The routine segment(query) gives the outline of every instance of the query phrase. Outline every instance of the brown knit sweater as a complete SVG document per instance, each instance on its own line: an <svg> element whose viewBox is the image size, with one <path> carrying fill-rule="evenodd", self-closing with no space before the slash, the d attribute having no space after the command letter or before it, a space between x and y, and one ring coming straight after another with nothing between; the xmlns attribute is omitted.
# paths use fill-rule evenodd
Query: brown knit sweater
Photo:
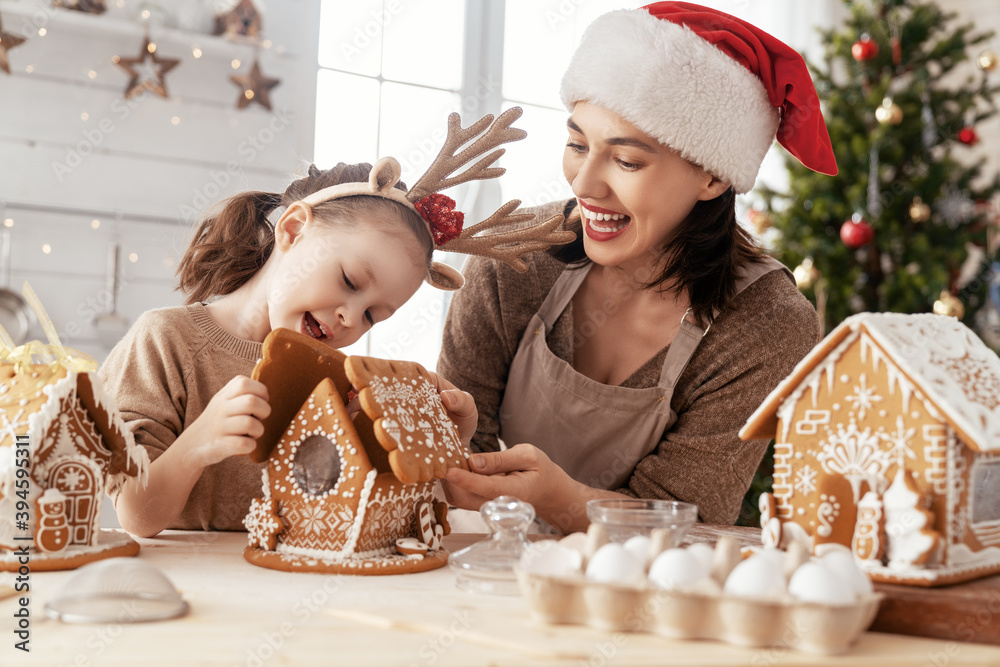
<svg viewBox="0 0 1000 667"><path fill-rule="evenodd" d="M236 375L249 375L261 353L261 343L236 338L228 333L211 318L203 304L153 310L142 315L110 353L99 373L105 387L114 397L126 423L132 427L137 443L145 447L152 462L165 451L185 428L199 416L215 394ZM256 464L245 456L230 458L207 467L193 488L186 505L170 529L245 530L242 522L249 509L251 499L261 493L263 464ZM108 491L116 501L119 488Z"/></svg>
<svg viewBox="0 0 1000 667"><path fill-rule="evenodd" d="M784 272L773 271L756 280L719 313L679 380L670 405L679 418L664 434L656 449L638 463L621 493L644 498L677 499L698 504L702 521L715 524L732 524L738 516L742 499L766 448L768 440L740 441L737 432L760 403L822 337L816 312ZM526 257L529 269L523 275L494 260L473 257L463 270L467 284L454 295L447 317L437 372L475 397L480 422L471 446L478 451L498 450L499 416L508 371L528 322L566 266L543 252ZM552 353L573 364L574 321L571 302L546 338ZM643 388L657 385L666 347L623 381L622 387ZM531 210L540 220L562 212L566 202L555 202ZM566 435L575 439L586 434Z"/></svg>

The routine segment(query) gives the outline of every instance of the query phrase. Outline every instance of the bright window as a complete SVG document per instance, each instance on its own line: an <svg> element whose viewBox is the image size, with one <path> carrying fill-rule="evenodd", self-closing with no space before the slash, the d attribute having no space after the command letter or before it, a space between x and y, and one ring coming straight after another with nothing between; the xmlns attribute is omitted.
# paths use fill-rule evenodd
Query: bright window
<svg viewBox="0 0 1000 667"><path fill-rule="evenodd" d="M403 180L412 185L440 149L448 112L459 111L466 126L487 112L495 114L516 104L525 110L517 125L528 132L528 139L509 146L500 162L509 172L496 182L474 183L450 189L446 194L456 199L469 224L483 220L504 201L517 198L525 207L572 196L561 170L567 114L558 97L559 83L585 28L599 15L616 9L640 7L644 2L617 0L335 0L323 0L320 33L315 161L322 169L342 162L372 162L381 156L395 156L403 166ZM436 364L448 295L425 285L399 312L349 349L348 353L414 360L432 369ZM829 22L832 3L770 0L766 3L741 0L702 0L705 4L753 22L790 44L812 50L817 46L813 24ZM782 177L779 154L769 155L761 174ZM438 259L460 267L465 256L446 256Z"/></svg>

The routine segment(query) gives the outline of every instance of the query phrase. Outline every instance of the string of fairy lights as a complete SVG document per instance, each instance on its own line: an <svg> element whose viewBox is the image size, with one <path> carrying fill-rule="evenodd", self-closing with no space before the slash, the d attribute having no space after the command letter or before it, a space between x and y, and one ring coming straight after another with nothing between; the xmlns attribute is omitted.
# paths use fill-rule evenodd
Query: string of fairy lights
<svg viewBox="0 0 1000 667"><path fill-rule="evenodd" d="M16 33L4 29L3 15L0 11L0 71L12 75L11 51L35 38L45 38L60 19L68 19L85 14L94 15L87 19L73 19L77 25L81 21L103 21L114 32L129 32L129 22L142 29L142 41L135 56L120 54L109 55L109 60L128 77L123 96L127 102L148 94L171 100L166 77L181 64L181 58L164 56L154 36L165 36L168 42L187 41L191 57L196 60L203 58L211 45L217 54L226 44L249 47L253 54L249 68L245 67L247 59L232 56L229 63L233 73L228 80L237 87L234 106L238 111L256 105L271 111L270 91L280 84L280 79L266 76L261 69L259 58L261 51L271 49L280 56L285 54L285 48L262 35L262 17L252 0L221 0L214 3L215 12L211 17L211 32L170 28L169 10L155 3L118 0L108 3L101 0L53 0L50 6L40 9L40 5L3 8L9 15L21 13L23 17ZM0 215L1 233L10 234L16 219L5 204L0 203L4 210ZM91 217L89 227L94 231L102 228L102 217ZM87 80L97 81L100 75L96 67L86 70ZM182 122L180 113L170 113L168 122L175 127ZM44 242L39 246L43 255L50 255L53 250L52 242ZM17 68L29 75L37 73L35 65L30 63ZM130 252L125 256L132 264L139 261L139 253ZM78 117L86 123L92 115L84 108ZM209 106L221 106L218 101L203 99L198 103ZM232 115L229 122L234 128L240 124ZM112 16L102 16L110 9Z"/></svg>

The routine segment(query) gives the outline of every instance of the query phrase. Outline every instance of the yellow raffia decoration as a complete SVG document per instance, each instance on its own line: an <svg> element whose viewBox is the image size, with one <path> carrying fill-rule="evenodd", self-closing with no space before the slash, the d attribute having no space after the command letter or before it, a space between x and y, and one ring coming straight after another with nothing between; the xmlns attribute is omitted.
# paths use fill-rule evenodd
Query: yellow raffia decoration
<svg viewBox="0 0 1000 667"><path fill-rule="evenodd" d="M10 362L16 364L18 373L24 372L27 366L49 365L54 372L56 365L60 365L72 372L82 373L95 371L98 366L96 360L84 353L62 345L53 323L30 285L26 281L22 288L22 294L35 313L48 339L48 345L36 340L15 347L13 340L7 332L0 327L0 362Z"/></svg>

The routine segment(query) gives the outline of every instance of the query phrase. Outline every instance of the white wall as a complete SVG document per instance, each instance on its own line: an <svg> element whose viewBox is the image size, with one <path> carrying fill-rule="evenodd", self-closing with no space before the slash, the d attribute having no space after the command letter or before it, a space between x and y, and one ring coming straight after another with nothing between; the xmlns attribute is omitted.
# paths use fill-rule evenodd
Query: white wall
<svg viewBox="0 0 1000 667"><path fill-rule="evenodd" d="M0 74L0 221L11 219L11 285L19 291L23 280L31 282L66 344L103 360L109 348L98 340L93 321L111 302L105 286L109 243L122 245L118 311L131 322L147 308L181 304L173 274L195 218L207 204L244 189L281 190L312 158L315 117L315 88L319 3L306 0L268 0L261 2L264 36L272 45L259 53L263 74L282 80L271 92L272 111L255 104L237 111L239 88L228 79L232 73L248 73L255 51L249 46L209 35L214 0L187 0L158 4L126 0L98 16L51 8L49 0L0 0L4 29L30 38L26 43L9 51L12 74ZM181 58L181 64L165 76L169 100L148 94L130 101L123 100L128 74L112 62L112 56L135 57L142 46L143 29L135 15L141 7L159 7L172 13L155 14L149 28L159 56ZM46 339L36 325L28 338ZM193 56L195 46L203 51L200 59ZM238 70L232 68L234 58L242 62Z"/></svg>

